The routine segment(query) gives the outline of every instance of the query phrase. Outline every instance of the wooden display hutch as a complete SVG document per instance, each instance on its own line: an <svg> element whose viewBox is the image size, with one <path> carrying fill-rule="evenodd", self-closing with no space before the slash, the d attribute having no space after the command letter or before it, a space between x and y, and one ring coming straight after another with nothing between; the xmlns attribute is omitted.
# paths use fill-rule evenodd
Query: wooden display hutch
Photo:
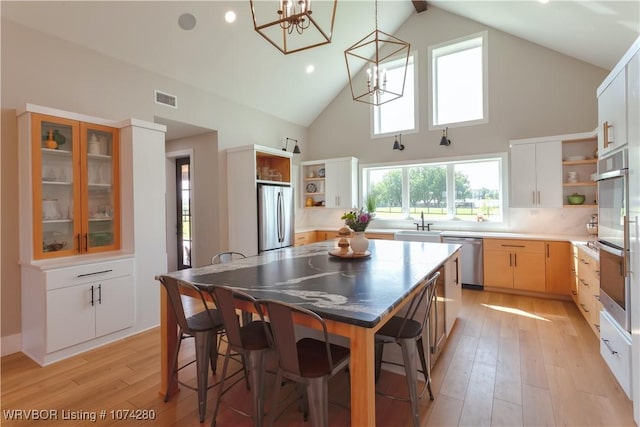
<svg viewBox="0 0 640 427"><path fill-rule="evenodd" d="M26 120L21 122L26 135L31 142L31 183L30 206L26 209L32 213L31 224L32 258L42 259L118 250L120 246L119 135L119 129L102 125L37 113L28 113Z"/></svg>

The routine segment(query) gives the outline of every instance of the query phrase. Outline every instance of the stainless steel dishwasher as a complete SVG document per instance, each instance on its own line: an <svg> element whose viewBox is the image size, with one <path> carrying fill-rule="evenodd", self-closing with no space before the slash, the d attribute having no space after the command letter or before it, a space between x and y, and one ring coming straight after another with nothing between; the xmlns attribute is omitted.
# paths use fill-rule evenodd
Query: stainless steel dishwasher
<svg viewBox="0 0 640 427"><path fill-rule="evenodd" d="M459 244L462 246L461 253L461 259L462 281L463 287L478 289L483 289L483 238L443 236L441 242L446 243Z"/></svg>

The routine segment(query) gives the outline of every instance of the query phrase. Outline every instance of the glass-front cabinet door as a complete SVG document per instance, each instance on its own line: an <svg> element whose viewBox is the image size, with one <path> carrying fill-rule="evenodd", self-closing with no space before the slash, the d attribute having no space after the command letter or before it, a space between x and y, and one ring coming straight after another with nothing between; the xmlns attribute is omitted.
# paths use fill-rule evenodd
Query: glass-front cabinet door
<svg viewBox="0 0 640 427"><path fill-rule="evenodd" d="M80 154L80 146L77 122L48 116L35 115L32 124L33 158L33 210L34 258L43 258L78 254L79 250L78 236L80 235L79 207L74 201L79 198L80 188L79 166Z"/></svg>
<svg viewBox="0 0 640 427"><path fill-rule="evenodd" d="M118 129L33 113L31 122L32 148L33 237L35 259L48 258L119 249L119 204Z"/></svg>
<svg viewBox="0 0 640 427"><path fill-rule="evenodd" d="M82 198L86 201L83 205L82 215L85 219L85 228L83 236L83 251L91 253L119 248L119 193L119 176L118 171L119 147L117 130L112 128L93 124L81 123L82 151L82 169L86 172L82 187Z"/></svg>

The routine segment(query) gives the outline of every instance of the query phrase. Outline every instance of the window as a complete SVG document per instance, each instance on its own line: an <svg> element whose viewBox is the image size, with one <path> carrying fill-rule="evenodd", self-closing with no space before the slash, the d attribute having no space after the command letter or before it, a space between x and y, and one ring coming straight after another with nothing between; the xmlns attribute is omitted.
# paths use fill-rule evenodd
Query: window
<svg viewBox="0 0 640 427"><path fill-rule="evenodd" d="M403 96L397 99L381 105L372 107L372 135L379 136L416 130L415 113L415 89L416 85L415 78L415 69L414 55L412 54L408 59L406 76ZM400 85L402 81L402 75L404 60L399 60L388 63L387 74L388 85L395 84ZM399 91L399 87L392 89Z"/></svg>
<svg viewBox="0 0 640 427"><path fill-rule="evenodd" d="M396 166L376 166L363 168L363 194L375 195L377 203L376 215L378 219L393 219L416 218L422 213L430 220L483 221L502 222L505 203L502 192L504 155L496 155L481 159Z"/></svg>
<svg viewBox="0 0 640 427"><path fill-rule="evenodd" d="M487 122L487 78L486 43L487 33L483 32L455 42L429 48L430 68L432 72L431 80L430 103L432 114L430 124L431 129L458 124L468 125Z"/></svg>

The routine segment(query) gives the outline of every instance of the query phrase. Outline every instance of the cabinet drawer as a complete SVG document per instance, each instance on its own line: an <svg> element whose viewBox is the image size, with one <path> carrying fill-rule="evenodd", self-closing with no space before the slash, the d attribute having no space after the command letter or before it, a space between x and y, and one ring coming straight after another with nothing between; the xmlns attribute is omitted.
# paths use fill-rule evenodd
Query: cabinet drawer
<svg viewBox="0 0 640 427"><path fill-rule="evenodd" d="M294 246L299 246L308 244L314 242L316 233L314 232L301 232L295 234L295 239Z"/></svg>
<svg viewBox="0 0 640 427"><path fill-rule="evenodd" d="M113 261L92 263L72 267L49 270L45 272L47 290L56 289L90 282L98 280L104 280L133 274L134 267L134 263L133 259L122 259Z"/></svg>
<svg viewBox="0 0 640 427"><path fill-rule="evenodd" d="M390 233L367 233L369 232L365 233L365 234L368 239L377 239L388 240L392 240L394 239L394 235Z"/></svg>
<svg viewBox="0 0 640 427"><path fill-rule="evenodd" d="M512 239L483 239L484 250L495 250L525 252L535 252L544 253L544 242L542 241Z"/></svg>
<svg viewBox="0 0 640 427"><path fill-rule="evenodd" d="M627 396L630 398L631 388L631 343L630 338L625 335L605 311L600 311L600 352L609 367Z"/></svg>

